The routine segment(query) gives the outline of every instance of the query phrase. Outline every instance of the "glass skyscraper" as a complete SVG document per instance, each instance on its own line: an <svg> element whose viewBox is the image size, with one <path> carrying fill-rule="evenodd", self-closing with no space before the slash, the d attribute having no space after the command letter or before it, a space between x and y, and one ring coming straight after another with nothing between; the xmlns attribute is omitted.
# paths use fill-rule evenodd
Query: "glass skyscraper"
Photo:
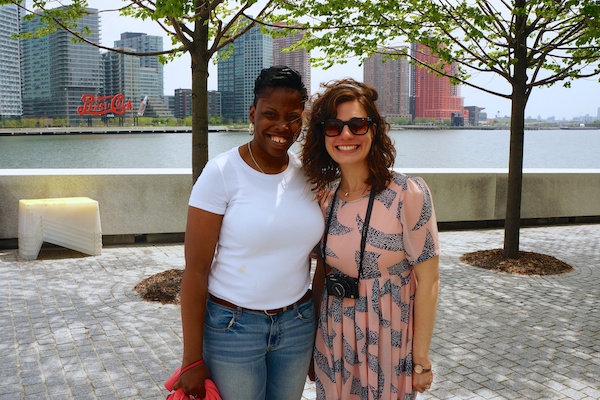
<svg viewBox="0 0 600 400"><path fill-rule="evenodd" d="M22 9L16 4L0 6L0 119L19 118L22 114L21 81L20 59L21 57L20 40L10 37L20 32L20 23L23 13ZM23 6L25 5L25 1L23 1Z"/></svg>
<svg viewBox="0 0 600 400"><path fill-rule="evenodd" d="M273 65L273 40L271 36L261 33L259 26L255 26L246 33L238 38L229 46L233 46L233 50L229 47L224 48L221 53L231 52L226 59L220 59L218 63L218 89L222 97L222 116L226 119L230 119L234 122L248 122L249 108L253 101L253 96L254 83L261 70Z"/></svg>
<svg viewBox="0 0 600 400"><path fill-rule="evenodd" d="M43 117L66 118L71 125L87 118L77 115L77 109L81 104L82 95L86 94L99 95L103 84L103 74L100 51L96 46L82 42L72 43L73 36L68 32L60 29L43 37L22 40L23 102L23 116L28 117ZM77 21L77 26L87 26L91 32L85 38L93 43L99 43L100 33L98 10L87 8L87 14ZM22 21L23 32L33 32L42 25L37 17L30 21Z"/></svg>
<svg viewBox="0 0 600 400"><path fill-rule="evenodd" d="M117 61L123 64L123 73L133 75L132 70L134 68L137 75L135 86L133 90L137 92L132 100L139 100L145 96L154 97L160 97L164 96L164 81L163 66L160 62L157 56L132 56L119 54L112 56L113 61ZM121 39L114 42L114 48L121 49L126 49L138 53L146 53L159 52L163 50L163 38L160 36L149 35L145 33L129 32L121 33ZM120 81L124 82L128 79L125 75ZM128 90L123 87L122 91ZM106 93L110 95L115 93Z"/></svg>

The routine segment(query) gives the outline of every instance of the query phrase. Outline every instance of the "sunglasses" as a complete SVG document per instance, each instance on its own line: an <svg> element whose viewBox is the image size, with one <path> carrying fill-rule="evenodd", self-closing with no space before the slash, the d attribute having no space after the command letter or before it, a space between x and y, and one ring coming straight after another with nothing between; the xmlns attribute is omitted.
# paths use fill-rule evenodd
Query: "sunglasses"
<svg viewBox="0 0 600 400"><path fill-rule="evenodd" d="M322 122L320 124L326 136L330 137L334 137L340 135L346 125L353 135L365 135L373 124L372 118L368 117L364 117L362 118L352 118L348 121L344 121L337 119L329 119Z"/></svg>

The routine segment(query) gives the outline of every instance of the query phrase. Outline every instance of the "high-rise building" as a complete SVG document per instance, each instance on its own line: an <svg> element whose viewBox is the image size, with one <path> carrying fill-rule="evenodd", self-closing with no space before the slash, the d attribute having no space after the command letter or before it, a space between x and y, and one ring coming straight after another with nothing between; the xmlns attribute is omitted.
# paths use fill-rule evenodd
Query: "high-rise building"
<svg viewBox="0 0 600 400"><path fill-rule="evenodd" d="M456 85L452 85L449 78L444 76L438 76L426 68L413 65L411 93L411 112L415 118L420 118L452 121L454 115L465 115L464 104L464 98L460 96L460 87ZM425 45L413 43L411 50L413 57L418 60L428 64L435 64L440 58ZM456 65L447 65L444 72L452 75L455 71Z"/></svg>
<svg viewBox="0 0 600 400"><path fill-rule="evenodd" d="M153 117L173 117L168 105L164 104L164 79L163 66L159 61L158 56L137 56L115 52L105 52L103 56L105 75L105 83L104 94L109 97L118 94L123 94L126 101L131 101L133 106L130 112L134 117L139 115L138 110L144 110L143 115ZM121 39L114 42L114 48L126 51L130 53L155 53L163 50L162 37L134 32L126 32L121 34ZM144 102L144 107L140 105Z"/></svg>
<svg viewBox="0 0 600 400"><path fill-rule="evenodd" d="M61 29L42 37L22 40L22 71L23 115L29 117L46 116L56 118L66 118L69 123L77 123L87 117L81 117L77 112L84 94L99 95L104 82L100 52L98 48L90 44L82 42L72 43L73 34ZM78 26L87 26L91 32L84 37L92 43L99 43L100 33L98 10L88 8L86 14L77 21ZM22 20L22 27L24 32L33 32L42 25L37 15L32 21Z"/></svg>
<svg viewBox="0 0 600 400"><path fill-rule="evenodd" d="M21 83L21 57L20 40L11 36L20 33L20 22L23 15L22 9L17 4L11 4L0 6L0 109L0 119L19 118L22 114Z"/></svg>
<svg viewBox="0 0 600 400"><path fill-rule="evenodd" d="M175 89L174 94L174 115L176 118L183 119L192 114L192 89Z"/></svg>
<svg viewBox="0 0 600 400"><path fill-rule="evenodd" d="M222 116L222 99L220 91L208 90L208 113L209 117L218 117Z"/></svg>
<svg viewBox="0 0 600 400"><path fill-rule="evenodd" d="M379 110L389 121L395 118L410 118L410 66L406 57L395 59L386 58L382 51L366 59L364 64L363 73L363 81L372 86L377 90L379 95L377 103Z"/></svg>
<svg viewBox="0 0 600 400"><path fill-rule="evenodd" d="M135 64L138 76L137 80L141 96L151 96L162 97L164 94L164 79L163 66L160 62L158 56L125 56L131 57L136 59ZM114 48L127 50L138 53L153 53L163 51L163 39L161 36L149 35L145 33L131 32L126 32L121 34L121 39L114 42ZM130 71L123 71L126 73Z"/></svg>
<svg viewBox="0 0 600 400"><path fill-rule="evenodd" d="M143 96L140 83L141 73L140 57L127 55L115 52L109 51L102 54L102 59L104 71L104 87L102 93L105 96L113 96L119 94L123 94L126 101L130 101L134 104L138 104L144 96Z"/></svg>
<svg viewBox="0 0 600 400"><path fill-rule="evenodd" d="M248 122L249 108L253 101L253 96L254 83L261 70L273 65L273 40L271 36L261 33L260 27L255 26L238 38L221 52L228 54L227 58L218 60L218 89L222 97L222 116L235 122ZM232 50L229 46L233 46Z"/></svg>
<svg viewBox="0 0 600 400"><path fill-rule="evenodd" d="M310 53L304 49L288 52L281 51L302 40L303 32L299 31L296 34L279 37L273 39L273 65L285 65L299 72L310 95L311 83L311 74ZM285 26L284 22L279 23L275 25L279 26Z"/></svg>

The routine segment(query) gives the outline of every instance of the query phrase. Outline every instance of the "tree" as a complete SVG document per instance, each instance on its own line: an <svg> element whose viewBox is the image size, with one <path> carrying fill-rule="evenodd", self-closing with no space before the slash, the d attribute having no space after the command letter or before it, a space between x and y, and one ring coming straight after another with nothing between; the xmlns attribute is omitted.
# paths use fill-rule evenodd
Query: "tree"
<svg viewBox="0 0 600 400"><path fill-rule="evenodd" d="M449 76L447 65L458 64L458 72L450 77L454 83L468 85L488 93L511 100L510 151L504 245L504 258L518 258L521 204L525 109L532 89L542 86L549 86L562 81L566 88L575 79L600 75L600 2L592 0L408 0L400 2L387 0L374 2L370 0L289 0L286 4L290 16L300 18L308 14L313 18L302 26L310 32L299 45L311 49L321 49L324 55L317 61L326 68L343 61L351 54L362 57L377 53L384 46L384 52L393 52L396 57L405 56L441 75ZM394 41L404 43L422 43L439 55L439 62L432 64L421 63L407 51L395 46ZM508 84L511 92L505 93L474 83L471 74L499 76Z"/></svg>
<svg viewBox="0 0 600 400"><path fill-rule="evenodd" d="M195 0L161 0L157 1L135 0L122 0L123 6L116 10L102 10L98 12L118 12L122 15L156 22L171 37L173 44L179 45L172 50L159 53L138 53L125 51L91 43L99 48L131 55L165 55L174 57L183 52L188 52L191 57L192 89L192 159L193 181L196 181L208 159L208 68L210 60L221 50L255 26L258 20L266 20L274 11L278 4L275 0L267 0L259 5L256 0L240 1L215 0L211 1ZM36 34L44 35L59 29L67 30L80 40L86 41L86 27L78 27L76 21L87 12L88 0L72 0L68 6L57 8L49 8L53 0L34 0L33 6L41 11L38 15L45 26ZM21 6L22 0L0 0L0 4L13 4ZM250 18L249 11L255 14L256 21Z"/></svg>

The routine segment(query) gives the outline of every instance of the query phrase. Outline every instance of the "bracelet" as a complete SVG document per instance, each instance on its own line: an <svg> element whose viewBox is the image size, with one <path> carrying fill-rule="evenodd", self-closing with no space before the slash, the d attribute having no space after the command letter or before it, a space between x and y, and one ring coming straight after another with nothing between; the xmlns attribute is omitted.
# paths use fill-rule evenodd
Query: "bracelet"
<svg viewBox="0 0 600 400"><path fill-rule="evenodd" d="M187 366L180 371L179 376L179 377L189 370L203 363L204 361L202 357L201 359Z"/></svg>

